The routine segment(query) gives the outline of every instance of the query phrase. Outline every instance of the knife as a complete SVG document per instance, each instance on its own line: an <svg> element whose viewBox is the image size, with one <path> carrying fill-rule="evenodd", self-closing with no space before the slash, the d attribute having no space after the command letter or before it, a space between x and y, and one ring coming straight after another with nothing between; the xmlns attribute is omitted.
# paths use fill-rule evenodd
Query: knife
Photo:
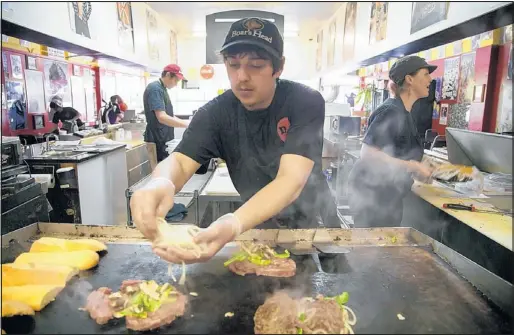
<svg viewBox="0 0 514 335"><path fill-rule="evenodd" d="M512 214L512 211L505 211L497 210L499 211L489 210L477 209L475 206L471 205L470 206L466 205L450 203L445 203L444 205L443 203L443 208L448 209L458 210L462 210L474 212L485 213L495 214L506 215Z"/></svg>

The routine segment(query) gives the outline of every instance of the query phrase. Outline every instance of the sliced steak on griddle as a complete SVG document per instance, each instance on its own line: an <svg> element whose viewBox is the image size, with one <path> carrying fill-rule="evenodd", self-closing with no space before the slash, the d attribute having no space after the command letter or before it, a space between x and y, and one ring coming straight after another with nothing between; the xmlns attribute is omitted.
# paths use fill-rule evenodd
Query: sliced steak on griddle
<svg viewBox="0 0 514 335"><path fill-rule="evenodd" d="M297 334L297 302L283 292L278 292L266 300L257 310L254 317L254 330L255 334Z"/></svg>
<svg viewBox="0 0 514 335"><path fill-rule="evenodd" d="M295 261L289 258L273 258L270 265L260 265L254 264L247 260L234 262L228 265L228 268L233 272L239 275L244 276L247 274L253 274L265 276L278 277L293 277L296 273L296 265Z"/></svg>
<svg viewBox="0 0 514 335"><path fill-rule="evenodd" d="M334 300L325 300L323 296L319 295L314 301L304 301L300 302L300 309L305 315L305 320L299 323L299 328L302 328L304 334L318 333L331 334L340 334L345 328L343 317L343 313L338 303Z"/></svg>
<svg viewBox="0 0 514 335"><path fill-rule="evenodd" d="M110 305L109 296L112 291L108 287L102 287L94 291L89 294L85 308L89 313L91 318L95 320L99 325L105 324L114 317L113 314L113 310Z"/></svg>
<svg viewBox="0 0 514 335"><path fill-rule="evenodd" d="M182 294L177 294L177 300L173 302L163 303L157 311L148 314L146 318L139 318L127 316L126 319L126 328L137 331L144 331L156 329L162 326L170 324L179 316L183 315L185 311L185 306L187 302L187 298Z"/></svg>

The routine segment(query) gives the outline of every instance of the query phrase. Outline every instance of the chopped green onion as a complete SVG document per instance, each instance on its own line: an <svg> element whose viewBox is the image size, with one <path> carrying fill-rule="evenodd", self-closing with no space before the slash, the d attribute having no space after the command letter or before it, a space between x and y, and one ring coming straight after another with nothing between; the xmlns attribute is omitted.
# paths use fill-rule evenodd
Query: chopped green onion
<svg viewBox="0 0 514 335"><path fill-rule="evenodd" d="M299 316L299 321L303 322L303 320L304 322L306 318L306 314L305 313L301 313Z"/></svg>
<svg viewBox="0 0 514 335"><path fill-rule="evenodd" d="M340 305L342 305L346 304L349 300L349 293L347 292L343 292L342 294L335 297L335 301Z"/></svg>
<svg viewBox="0 0 514 335"><path fill-rule="evenodd" d="M301 328L297 328L297 334L303 334L303 329Z"/></svg>
<svg viewBox="0 0 514 335"><path fill-rule="evenodd" d="M290 256L290 254L288 250L285 250L285 252L281 254L274 252L274 256L277 258L289 258Z"/></svg>

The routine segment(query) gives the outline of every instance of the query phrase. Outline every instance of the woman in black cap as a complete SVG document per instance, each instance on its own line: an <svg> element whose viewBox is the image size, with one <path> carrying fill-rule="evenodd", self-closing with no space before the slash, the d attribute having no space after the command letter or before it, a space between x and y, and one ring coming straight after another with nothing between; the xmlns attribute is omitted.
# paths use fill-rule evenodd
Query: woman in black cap
<svg viewBox="0 0 514 335"><path fill-rule="evenodd" d="M428 182L432 172L425 166L420 163L423 156L422 142L410 113L414 104L418 99L428 96L431 79L430 75L437 67L429 65L424 59L416 56L408 56L398 60L390 69L389 76L392 82L391 88L393 92L394 98L389 98L374 111L368 120L368 128L363 141L360 158L356 163L349 176L350 208L353 214L355 227L389 227L400 226L403 212L403 199L410 190L413 183L413 177L424 182Z"/></svg>

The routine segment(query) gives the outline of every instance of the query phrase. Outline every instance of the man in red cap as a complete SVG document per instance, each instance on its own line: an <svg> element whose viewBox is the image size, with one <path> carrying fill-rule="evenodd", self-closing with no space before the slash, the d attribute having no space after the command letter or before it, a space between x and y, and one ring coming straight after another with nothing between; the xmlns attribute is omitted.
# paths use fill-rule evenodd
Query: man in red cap
<svg viewBox="0 0 514 335"><path fill-rule="evenodd" d="M174 127L187 128L189 122L178 118L174 116L172 104L167 90L176 86L179 81L185 79L179 66L175 64L170 64L163 69L160 80L150 83L146 88L143 96L144 106L144 110L147 124L144 136L145 141L157 144L156 145L157 160L160 162L168 156L166 149L166 143L174 139Z"/></svg>

